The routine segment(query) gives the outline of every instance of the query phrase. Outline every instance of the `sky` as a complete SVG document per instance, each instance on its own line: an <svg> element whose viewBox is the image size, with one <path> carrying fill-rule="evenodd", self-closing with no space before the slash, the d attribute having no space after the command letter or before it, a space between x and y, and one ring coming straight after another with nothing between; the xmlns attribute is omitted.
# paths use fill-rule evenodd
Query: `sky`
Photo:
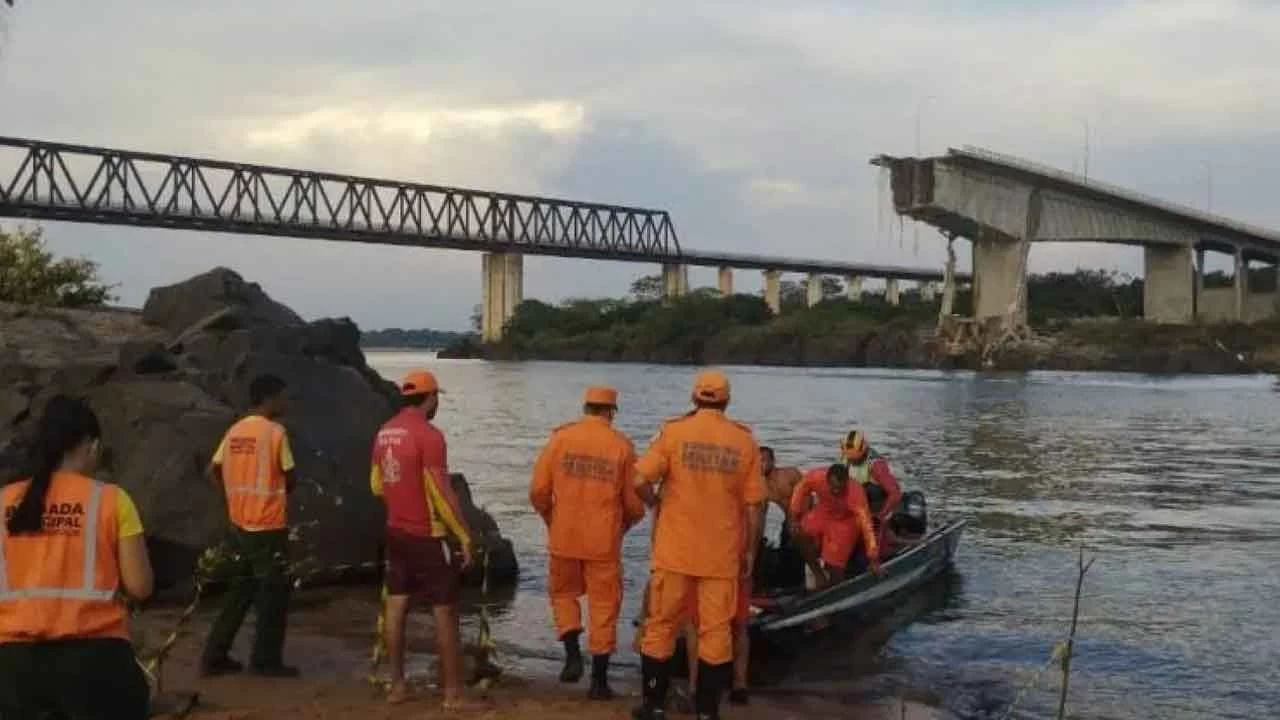
<svg viewBox="0 0 1280 720"><path fill-rule="evenodd" d="M0 134L667 209L685 248L942 268L946 248L934 229L899 225L871 156L916 153L934 154L972 144L1074 170L1088 162L1089 176L1268 227L1280 227L1280 192L1272 174L1280 161L1280 4L1239 0L1146 2L1009 0L932 2L589 1L460 3L418 0L188 3L169 0L17 0L13 9L0 5ZM350 316L363 327L465 328L480 297L479 253L312 242L304 240L48 223L45 231L55 252L95 258L125 304L141 305L148 290L221 265L233 268L306 317ZM658 270L642 264L526 257L524 296L552 302L567 297L623 295L634 278ZM1031 271L1097 267L1141 274L1140 248L1046 244L1032 249ZM735 279L740 291L759 291L760 274L742 270ZM714 285L714 270L691 270L692 285ZM968 243L959 243L960 266L968 267Z"/></svg>

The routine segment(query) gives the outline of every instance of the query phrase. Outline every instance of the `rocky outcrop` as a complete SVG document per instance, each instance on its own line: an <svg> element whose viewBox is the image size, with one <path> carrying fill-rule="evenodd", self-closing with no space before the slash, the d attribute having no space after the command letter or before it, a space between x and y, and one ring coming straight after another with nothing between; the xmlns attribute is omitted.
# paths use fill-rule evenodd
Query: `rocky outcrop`
<svg viewBox="0 0 1280 720"><path fill-rule="evenodd" d="M249 379L264 371L280 375L289 385L290 407L285 419L297 465L298 489L289 497L294 559L311 580L375 573L382 534L382 505L367 490L369 449L378 426L395 410L395 388L368 366L359 347L360 330L347 319L307 322L229 269L217 269L176 285L153 290L143 311L65 311L0 305L0 483L21 475L27 435L47 398L58 392L86 396L101 418L107 451L101 476L125 487L139 504L160 586L185 585L199 551L218 541L226 527L224 502L202 474L223 432L247 408ZM460 477L467 506L463 511L493 544L490 582L515 578L514 554L489 517L473 505Z"/></svg>

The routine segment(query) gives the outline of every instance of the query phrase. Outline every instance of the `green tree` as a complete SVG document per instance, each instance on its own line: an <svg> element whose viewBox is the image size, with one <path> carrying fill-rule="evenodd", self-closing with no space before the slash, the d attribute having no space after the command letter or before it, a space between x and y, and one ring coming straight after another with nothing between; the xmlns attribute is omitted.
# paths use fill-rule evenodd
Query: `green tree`
<svg viewBox="0 0 1280 720"><path fill-rule="evenodd" d="M99 306L116 298L111 293L112 287L99 281L97 263L85 258L56 258L45 246L42 229L27 230L20 228L12 232L0 231L0 301L22 304L76 308Z"/></svg>
<svg viewBox="0 0 1280 720"><path fill-rule="evenodd" d="M632 283L630 290L632 296L639 300L653 300L660 299L663 294L663 283L661 275L647 275L639 278Z"/></svg>

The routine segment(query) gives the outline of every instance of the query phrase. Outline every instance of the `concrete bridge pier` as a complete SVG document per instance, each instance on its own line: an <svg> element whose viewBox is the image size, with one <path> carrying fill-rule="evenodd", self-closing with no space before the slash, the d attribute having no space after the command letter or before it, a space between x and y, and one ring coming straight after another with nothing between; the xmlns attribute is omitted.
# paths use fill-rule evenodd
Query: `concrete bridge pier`
<svg viewBox="0 0 1280 720"><path fill-rule="evenodd" d="M1234 260L1234 283L1235 317L1236 321L1245 321L1248 313L1249 297L1250 292L1249 281L1248 263L1242 248L1236 248Z"/></svg>
<svg viewBox="0 0 1280 720"><path fill-rule="evenodd" d="M860 302L862 298L863 288L863 280L861 276L850 275L845 278L847 294L848 299L853 302Z"/></svg>
<svg viewBox="0 0 1280 720"><path fill-rule="evenodd" d="M671 299L682 297L688 293L688 266L681 264L668 263L662 265L662 275L664 298Z"/></svg>
<svg viewBox="0 0 1280 720"><path fill-rule="evenodd" d="M781 299L780 276L779 271L773 270L766 270L763 272L764 278L764 298L766 303L775 316L781 314Z"/></svg>
<svg viewBox="0 0 1280 720"><path fill-rule="evenodd" d="M496 342L502 339L506 325L514 315L515 309L522 301L523 283L523 268L522 255L515 253L485 253L482 257L482 292L481 333L483 342Z"/></svg>
<svg viewBox="0 0 1280 720"><path fill-rule="evenodd" d="M808 279L806 287L807 293L807 307L814 307L822 301L823 297L823 291L822 284L823 276L818 273L810 273Z"/></svg>
<svg viewBox="0 0 1280 720"><path fill-rule="evenodd" d="M886 280L885 297L887 303L892 306L898 306L900 303L900 291L898 278L890 278Z"/></svg>
<svg viewBox="0 0 1280 720"><path fill-rule="evenodd" d="M920 281L919 286L919 291L922 302L931 303L936 299L936 286L934 282L930 281Z"/></svg>
<svg viewBox="0 0 1280 720"><path fill-rule="evenodd" d="M1025 327L1027 323L1027 297L1025 277L1025 259L1030 244L1026 239L1011 240L989 237L979 237L972 240L973 262L974 271L972 285L973 317L980 322L993 318L1008 318L1014 326Z"/></svg>
<svg viewBox="0 0 1280 720"><path fill-rule="evenodd" d="M718 269L718 286L719 292L724 298L734 294L733 277L733 271L731 267L723 266Z"/></svg>
<svg viewBox="0 0 1280 720"><path fill-rule="evenodd" d="M1193 249L1188 246L1149 245L1144 248L1144 271L1143 296L1144 318L1159 323L1187 324L1195 319L1197 289L1202 287L1202 271L1193 266ZM1199 257L1201 269L1203 266L1203 252Z"/></svg>

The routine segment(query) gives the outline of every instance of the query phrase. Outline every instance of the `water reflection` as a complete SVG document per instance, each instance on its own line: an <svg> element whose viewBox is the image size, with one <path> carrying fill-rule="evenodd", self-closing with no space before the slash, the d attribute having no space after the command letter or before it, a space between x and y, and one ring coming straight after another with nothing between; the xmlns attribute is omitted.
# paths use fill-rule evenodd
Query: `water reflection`
<svg viewBox="0 0 1280 720"><path fill-rule="evenodd" d="M1280 707L1280 642L1274 632L1280 617L1280 417L1269 381L1247 378L1155 379L1141 376L1046 373L1007 376L955 373L729 368L735 391L730 414L754 426L760 441L774 446L783 464L816 465L832 461L840 435L855 423L869 432L875 448L890 455L907 485L927 491L931 515L969 518L950 589L915 597L888 621L821 638L823 662L793 663L788 680L768 692L818 692L831 697L901 694L941 698L958 717L996 718L1047 659L1069 624L1076 549L1081 542L1099 557L1085 587L1078 658L1072 674L1071 715L1078 718L1262 718ZM558 659L544 593L543 527L527 506L527 482L534 455L553 427L575 416L585 384L612 383L622 392L619 426L642 450L663 419L685 411L693 369L639 365L507 364L431 362L448 391L439 420L450 441L450 464L473 481L475 494L518 545L523 572L518 589L493 618L503 662L519 669L550 670ZM629 534L624 545L626 598L619 642L627 648L645 574L648 522ZM1022 717L1047 717L1056 709L1056 678L1047 676L1022 699ZM419 361L412 356L373 355L374 366L393 377ZM634 665L636 658L624 650L618 662Z"/></svg>

